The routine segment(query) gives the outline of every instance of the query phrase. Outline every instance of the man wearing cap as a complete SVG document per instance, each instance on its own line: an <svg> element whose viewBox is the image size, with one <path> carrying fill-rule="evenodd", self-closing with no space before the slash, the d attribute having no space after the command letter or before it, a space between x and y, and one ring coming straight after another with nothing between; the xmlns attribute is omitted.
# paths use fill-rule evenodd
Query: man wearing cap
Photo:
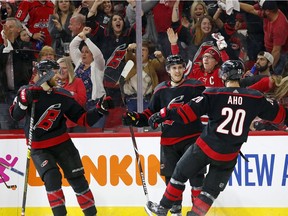
<svg viewBox="0 0 288 216"><path fill-rule="evenodd" d="M278 7L276 1L260 0L259 3L253 6L245 3L240 3L240 8L244 11L258 16L263 18L264 42L265 47L266 51L270 52L274 58L274 61L272 66L274 69L274 74L281 74L283 68L286 61L288 50L288 22L285 16Z"/></svg>
<svg viewBox="0 0 288 216"><path fill-rule="evenodd" d="M272 66L274 61L274 57L268 52L264 51L260 51L257 56L257 60L255 64L252 68L252 69L247 71L244 76L245 78L241 80L240 79L240 83L241 87L245 87L250 86L254 84L263 78L271 75L272 71Z"/></svg>
<svg viewBox="0 0 288 216"><path fill-rule="evenodd" d="M221 63L222 65L222 60L220 52L215 46L211 46L204 51L202 57L202 62L203 63L199 64L194 63L191 71L187 76L188 79L197 79L202 81L205 85L205 87L223 87L224 85L222 81L219 77L219 70Z"/></svg>

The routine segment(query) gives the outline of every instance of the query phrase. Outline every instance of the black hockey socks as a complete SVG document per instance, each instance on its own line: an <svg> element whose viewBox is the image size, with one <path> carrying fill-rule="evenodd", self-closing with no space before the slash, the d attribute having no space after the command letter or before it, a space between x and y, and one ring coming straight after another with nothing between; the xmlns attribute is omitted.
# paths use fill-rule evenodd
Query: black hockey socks
<svg viewBox="0 0 288 216"><path fill-rule="evenodd" d="M185 184L177 181L172 178L171 179L166 188L166 190L160 202L160 205L166 208L168 208L170 209L176 201L182 200L182 194L185 189Z"/></svg>
<svg viewBox="0 0 288 216"><path fill-rule="evenodd" d="M65 205L65 198L62 189L58 189L60 190L52 191L47 191L48 201L49 199L50 207L52 208L53 214L55 216L63 216L67 214L66 208Z"/></svg>
<svg viewBox="0 0 288 216"><path fill-rule="evenodd" d="M96 209L93 195L90 189L88 188L87 190L82 192L83 193L76 193L77 199L78 202L82 210L85 215L86 216L92 216L96 215L97 211Z"/></svg>
<svg viewBox="0 0 288 216"><path fill-rule="evenodd" d="M213 203L215 199L213 196L206 192L203 192L203 190L195 200L193 204L192 211L193 214L190 215L197 215L202 216L206 215L206 214L209 210Z"/></svg>
<svg viewBox="0 0 288 216"><path fill-rule="evenodd" d="M191 192L191 199L193 205L195 200L197 197L198 197L202 190L202 187L192 187Z"/></svg>

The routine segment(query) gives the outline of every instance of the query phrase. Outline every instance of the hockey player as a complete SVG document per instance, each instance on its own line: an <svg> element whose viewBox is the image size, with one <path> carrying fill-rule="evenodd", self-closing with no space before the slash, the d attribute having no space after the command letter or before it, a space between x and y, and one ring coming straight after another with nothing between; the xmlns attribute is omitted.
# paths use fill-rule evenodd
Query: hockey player
<svg viewBox="0 0 288 216"><path fill-rule="evenodd" d="M65 198L61 186L61 181L62 177L58 167L58 164L63 171L66 178L76 194L77 200L85 216L94 216L97 212L94 201L93 195L84 176L84 170L79 153L67 132L65 115L74 122L82 126L91 126L101 118L103 114L107 114L109 109L113 106L111 98L102 98L94 109L86 111L74 100L72 95L67 91L61 88L56 88L57 83L57 73L53 78L39 87L33 86L25 86L20 89L10 109L11 117L18 121L26 116L26 123L24 128L26 138L29 139L29 131L31 111L31 104L35 102L34 122L32 134L31 157L40 176L45 185L49 202L55 216L63 216L67 214L65 203ZM45 71L60 67L58 64L49 60L43 60L37 66L40 77L45 76Z"/></svg>
<svg viewBox="0 0 288 216"><path fill-rule="evenodd" d="M190 100L195 97L200 96L205 89L204 84L200 81L194 79L188 80L184 78L185 63L181 56L177 55L170 55L166 60L166 69L170 76L171 80L160 83L155 89L147 109L142 113L128 112L123 115L123 125L132 125L138 127L148 126L148 118L154 113L159 112L161 108L166 107L169 109L176 107L188 102ZM162 127L161 142L160 140L161 148L161 154L160 158L161 166L161 175L165 176L166 185L169 182L176 164L187 149L198 137L202 130L202 124L199 119L198 120L186 125L170 121L163 122ZM189 180L192 188L191 195L192 203L194 198L200 193L205 171L203 168L203 171ZM175 197L175 202L170 212L175 216L181 216L182 205L182 196L178 197Z"/></svg>
<svg viewBox="0 0 288 216"><path fill-rule="evenodd" d="M244 67L241 61L235 60L227 60L221 67L219 75L225 84L224 88L210 88L205 90L202 95L193 99L188 103L176 109L170 109L164 108L159 112L150 117L149 123L153 128L160 123L169 120L175 121L184 124L189 124L197 119L204 114L208 114L209 118L208 124L194 144L188 149L178 163L159 205L150 201L147 204L148 208L153 212L160 216L167 215L168 210L173 206L175 197L181 196L185 186L185 182L190 178L194 176L203 168L210 165L201 193L195 200L193 204L192 210L188 212L187 216L202 216L206 214L221 191L223 191L234 169L241 146L247 140L250 124L256 116L278 123L282 122L286 116L285 109L276 102L265 98L260 92L251 89L241 88L239 82L244 72Z"/></svg>

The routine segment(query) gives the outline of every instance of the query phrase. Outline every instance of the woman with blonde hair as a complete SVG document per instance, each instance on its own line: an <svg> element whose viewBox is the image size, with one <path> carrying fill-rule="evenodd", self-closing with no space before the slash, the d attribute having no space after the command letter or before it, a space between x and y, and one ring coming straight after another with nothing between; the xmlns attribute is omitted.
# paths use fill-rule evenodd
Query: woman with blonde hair
<svg viewBox="0 0 288 216"><path fill-rule="evenodd" d="M182 18L182 25L186 27L186 28L193 29L198 21L205 15L208 15L208 11L207 6L202 0L194 0L190 8L190 13L188 19L185 17Z"/></svg>
<svg viewBox="0 0 288 216"><path fill-rule="evenodd" d="M51 46L45 45L40 51L38 55L37 62L35 61L33 61L33 66L32 75L29 83L32 84L34 84L39 78L38 73L35 67L38 63L39 62L43 60L50 60L55 61L56 59L56 54L54 50Z"/></svg>
<svg viewBox="0 0 288 216"><path fill-rule="evenodd" d="M192 63L194 60L194 55L198 58L197 53L198 49L203 45L216 46L216 41L212 38L212 33L215 33L215 23L212 17L207 14L203 14L196 19L198 20L193 28L188 28L182 25L179 20L179 9L178 11L179 4L179 0L177 0L174 5L173 7L172 16L172 27L175 32L178 35L180 44L183 47L182 43L184 43L185 44L184 55L182 50L182 54L186 60L186 61L190 60Z"/></svg>
<svg viewBox="0 0 288 216"><path fill-rule="evenodd" d="M50 46L47 45L45 46L40 50L38 58L38 61L47 60L56 60L57 57L56 54L55 50Z"/></svg>
<svg viewBox="0 0 288 216"><path fill-rule="evenodd" d="M261 80L254 84L248 87L249 88L258 90L264 93L277 100L281 103L281 100L286 97L288 96L288 77L283 77L279 75L270 75L272 76L264 77Z"/></svg>
<svg viewBox="0 0 288 216"><path fill-rule="evenodd" d="M59 59L58 59L57 63L59 64L60 68L60 72L62 79L61 87L69 91L75 100L84 108L87 100L86 92L86 89L83 82L81 78L79 78L75 77L75 74L73 65L70 57L64 57ZM84 132L83 127L78 126L77 124L67 119L67 120L66 124L69 132Z"/></svg>
<svg viewBox="0 0 288 216"><path fill-rule="evenodd" d="M269 98L275 99L276 100L282 105L286 108L288 108L288 77L283 77L279 75L270 75L272 76L265 77L256 83L248 87L249 88L258 90L262 92ZM251 130L283 130L287 131L288 129L286 125L282 123L283 124L273 124L264 120L257 118L252 122L252 123L250 127Z"/></svg>

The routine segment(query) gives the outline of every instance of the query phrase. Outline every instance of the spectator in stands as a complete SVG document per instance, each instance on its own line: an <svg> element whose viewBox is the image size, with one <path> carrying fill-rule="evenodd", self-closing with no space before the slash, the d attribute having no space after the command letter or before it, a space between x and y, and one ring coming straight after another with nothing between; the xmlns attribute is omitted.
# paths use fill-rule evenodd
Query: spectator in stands
<svg viewBox="0 0 288 216"><path fill-rule="evenodd" d="M273 68L275 74L281 74L283 68L287 59L288 51L288 22L285 16L278 7L276 1L271 1L265 0L253 6L245 3L240 3L240 8L245 11L263 18L264 42L265 47L266 51L270 52L274 58ZM281 31L278 30L281 29Z"/></svg>
<svg viewBox="0 0 288 216"><path fill-rule="evenodd" d="M20 45L22 49L32 50L33 49L31 39L26 29L22 28L21 32L20 30L20 35L21 45Z"/></svg>
<svg viewBox="0 0 288 216"><path fill-rule="evenodd" d="M37 70L35 67L37 63L43 60L47 60L56 61L57 57L56 58L56 54L54 50L51 46L44 46L40 51L38 57L38 62L34 61L33 63L33 67L32 76L30 82L30 84L34 84L39 78Z"/></svg>
<svg viewBox="0 0 288 216"><path fill-rule="evenodd" d="M192 78L200 80L204 83L205 87L222 87L224 86L222 81L219 77L219 70L221 65L223 61L226 61L229 57L223 47L218 43L219 50L217 47L210 45L205 46L201 46L197 52L199 57L198 56L197 61L189 62L190 67L187 67L185 75L188 79ZM174 55L178 53L179 51L177 44L178 37L177 33L174 32L172 28L168 28L167 33L168 37L171 44L171 50Z"/></svg>
<svg viewBox="0 0 288 216"><path fill-rule="evenodd" d="M194 57L198 49L204 42L209 44L209 46L214 45L212 36L211 36L215 29L215 25L213 19L208 15L203 15L196 24L192 31L181 24L180 19L179 9L178 9L180 2L181 1L177 0L174 5L173 7L172 20L172 25L171 25L174 30L178 35L179 39L178 45L180 48L180 54L186 59L186 63L189 59L192 63L194 61ZM186 47L183 54L183 50L181 50L181 45L180 47L179 42L183 42L184 43Z"/></svg>
<svg viewBox="0 0 288 216"><path fill-rule="evenodd" d="M6 5L6 1L4 0L0 0L0 32L2 32L4 23L5 23L5 20L7 16ZM2 36L0 36L0 44L1 46L4 42Z"/></svg>
<svg viewBox="0 0 288 216"><path fill-rule="evenodd" d="M288 87L287 89L288 83L288 77L283 77L279 75L272 75L270 76L262 76L262 78L257 82L252 85L251 85L247 88L255 89L262 92L266 95L266 97L277 100L279 103L287 108L288 106ZM288 130L287 126L283 123L279 124L275 124L269 121L264 120L260 118L255 118L252 123L250 127L251 130L255 131L272 130L277 131L282 130L286 131ZM246 80L247 78L243 79Z"/></svg>
<svg viewBox="0 0 288 216"><path fill-rule="evenodd" d="M164 0L166 1L159 1L155 6L152 11L153 12L156 29L156 30L158 34L158 45L164 56L166 57L171 54L170 51L170 45L169 41L167 37L167 33L166 32L169 27L171 27L171 19L172 15L173 7L175 1L168 1ZM180 2L179 6L177 9L179 12L181 18L182 15L182 2ZM181 52L182 58L183 56Z"/></svg>
<svg viewBox="0 0 288 216"><path fill-rule="evenodd" d="M125 60L125 56L126 50L129 44L136 42L136 33L134 27L126 27L124 21L124 17L120 14L114 13L111 18L106 28L101 28L99 24L96 29L93 30L94 34L91 40L99 47L103 54L106 64L104 75L104 85L107 95L111 96L116 107L108 114L105 127L114 127L122 125L121 115L125 110L123 102L121 98L121 94L120 87L118 83L121 73L126 63Z"/></svg>
<svg viewBox="0 0 288 216"><path fill-rule="evenodd" d="M31 39L26 29L22 29L20 32L20 37L21 41L28 42L30 42Z"/></svg>
<svg viewBox="0 0 288 216"><path fill-rule="evenodd" d="M112 4L111 0L95 0L94 3L90 9L88 14L87 17L87 22L98 22L101 26L106 27L107 27L109 21L112 15L113 15L114 9L113 2Z"/></svg>
<svg viewBox="0 0 288 216"><path fill-rule="evenodd" d="M32 40L36 49L41 50L44 45L48 45L51 46L51 41L52 43L51 37L48 31L48 21L50 14L53 14L54 6L54 4L49 0L37 0L33 1L22 1L20 4L16 13L16 18L20 20L25 27L27 27L29 34L33 40Z"/></svg>
<svg viewBox="0 0 288 216"><path fill-rule="evenodd" d="M10 17L15 17L15 16L17 9L17 8L14 3L8 2L6 2L6 8L7 14L7 18Z"/></svg>
<svg viewBox="0 0 288 216"><path fill-rule="evenodd" d="M270 76L273 72L272 66L274 62L274 58L271 54L271 53L264 51L260 51L257 56L257 60L253 67L244 74L245 78L246 76L250 77L252 76L261 75Z"/></svg>
<svg viewBox="0 0 288 216"><path fill-rule="evenodd" d="M160 50L160 48L158 45L158 33L157 33L153 15L152 10L154 6L159 3L157 1L153 1L143 0L142 2L141 0L142 16L142 29L143 33L142 37L143 41L148 41L152 43ZM131 26L135 25L136 21L136 0L127 0L128 4L126 8L126 17L125 15L126 22L128 22L130 26ZM167 74L166 70L163 73Z"/></svg>
<svg viewBox="0 0 288 216"><path fill-rule="evenodd" d="M68 28L70 20L72 16L75 9L73 4L71 0L56 0L55 3L54 10L54 14L53 14L49 16L48 29L52 39L52 47L55 51L58 56L63 56L64 54L64 46L63 48L64 43L70 43L72 39L72 37L70 29Z"/></svg>
<svg viewBox="0 0 288 216"><path fill-rule="evenodd" d="M11 119L9 112L9 108L11 105L16 95L19 88L24 85L28 84L32 74L32 63L33 59L31 54L20 47L21 43L20 34L22 27L21 22L15 18L7 18L3 28L3 35L7 40L10 45L9 48L4 45L0 45L0 129L15 129L23 127L22 122L19 124Z"/></svg>
<svg viewBox="0 0 288 216"><path fill-rule="evenodd" d="M7 4L6 0L1 0L1 20L5 20L7 17L7 13L6 4Z"/></svg>
<svg viewBox="0 0 288 216"><path fill-rule="evenodd" d="M87 16L89 12L89 11L96 0L82 0L81 5L80 7L79 5L79 13L84 15L86 18Z"/></svg>
<svg viewBox="0 0 288 216"><path fill-rule="evenodd" d="M87 27L84 27L81 33L80 33L71 41L70 46L70 55L76 69L75 70L76 77L81 78L85 86L86 90L86 95L87 99L86 104L86 109L89 109L96 106L97 100L105 94L105 91L103 85L104 70L105 66L105 61L101 50L86 36L91 32L91 28Z"/></svg>
<svg viewBox="0 0 288 216"><path fill-rule="evenodd" d="M160 51L155 51L154 54L156 58L152 59L149 59L149 54L150 44L147 42L142 42L142 62L143 68L142 77L143 83L142 81L143 105L143 110L147 108L151 98L153 92L155 88L158 84L157 72L164 70L165 59ZM124 94L124 99L128 109L128 111L137 111L137 83L136 56L136 43L128 44L127 52L125 56L126 62L131 60L135 63L133 67L124 79L120 79L120 86L123 90L122 91Z"/></svg>
<svg viewBox="0 0 288 216"><path fill-rule="evenodd" d="M3 28L4 23L5 25L6 18L13 17L15 17L15 15L17 8L14 3L6 2L7 1L2 1L1 4L1 11L0 13L2 18L4 18L5 19L0 19L0 32L2 32ZM1 35L0 37L0 44L4 44L4 41ZM3 12L4 14L1 13ZM6 40L5 42L7 42Z"/></svg>
<svg viewBox="0 0 288 216"><path fill-rule="evenodd" d="M225 36L226 41L227 41L231 48L230 50L234 53L229 53L230 58L232 56L236 59L238 58L244 61L247 59L247 42L246 44L247 36L247 27L246 23L244 19L244 15L240 13L238 13L234 16L231 15L228 19L222 21L221 16L223 9L219 8L218 8L215 13L213 17L218 28Z"/></svg>
<svg viewBox="0 0 288 216"><path fill-rule="evenodd" d="M125 15L126 8L129 3L126 1L114 1L113 4L113 9L114 13L116 13L121 14L124 18L126 14Z"/></svg>
<svg viewBox="0 0 288 216"><path fill-rule="evenodd" d="M86 21L86 17L82 14L77 14L73 15L70 19L69 25L68 27L71 32L72 37L74 37L78 35L78 34L82 32L82 31L85 26Z"/></svg>
<svg viewBox="0 0 288 216"><path fill-rule="evenodd" d="M75 100L83 107L85 107L87 99L85 86L81 78L75 77L75 74L73 65L70 57L64 57L59 59L58 58L57 63L58 63L60 68L60 72L62 79L61 87L69 91ZM68 119L67 120L66 124L67 126L68 132L81 132L85 131L85 128L80 126Z"/></svg>
<svg viewBox="0 0 288 216"><path fill-rule="evenodd" d="M182 19L182 25L189 29L193 29L198 21L201 20L199 19L205 15L208 15L208 11L207 6L202 0L195 0L190 7L190 9L188 17L185 17L185 15Z"/></svg>
<svg viewBox="0 0 288 216"><path fill-rule="evenodd" d="M218 51L217 47L212 46L214 47L207 48L204 52L202 56L202 64L193 64L193 67L191 71L187 76L188 79L192 78L200 80L205 83L205 87L223 87L224 85L222 81L219 77L219 70L222 63L221 55L219 49Z"/></svg>
<svg viewBox="0 0 288 216"><path fill-rule="evenodd" d="M274 59L272 55L268 52L264 51L260 51L257 56L257 60L255 64L252 68L251 70L246 71L246 72L243 77L245 77L244 78L240 80L240 86L243 87L248 87L253 85L258 82L263 78L271 76L272 66ZM256 89L259 90L261 89Z"/></svg>
<svg viewBox="0 0 288 216"><path fill-rule="evenodd" d="M40 50L39 55L38 62L39 60L39 62L43 60L49 60L53 61L51 60L55 61L57 60L57 56L55 50L50 46L45 46Z"/></svg>

